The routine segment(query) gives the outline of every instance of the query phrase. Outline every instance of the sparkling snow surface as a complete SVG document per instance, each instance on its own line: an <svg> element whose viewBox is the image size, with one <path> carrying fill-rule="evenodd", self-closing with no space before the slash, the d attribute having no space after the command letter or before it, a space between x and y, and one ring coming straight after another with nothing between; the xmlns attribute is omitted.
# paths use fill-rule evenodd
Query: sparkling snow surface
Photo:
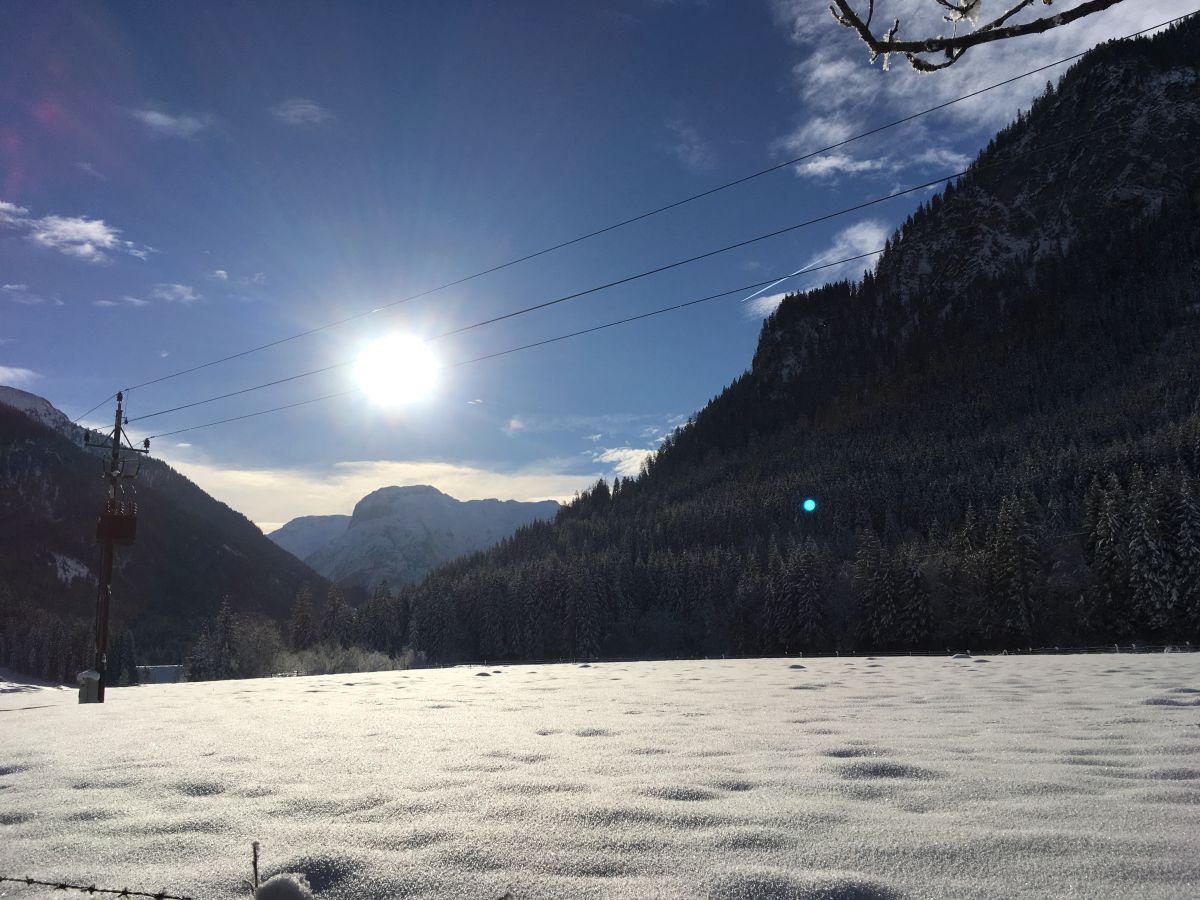
<svg viewBox="0 0 1200 900"><path fill-rule="evenodd" d="M113 689L105 705L78 706L72 692L0 685L0 873L219 898L246 895L251 840L263 841L263 873L304 872L318 898L594 898L711 898L715 900L864 900L900 897L1200 897L1200 653L1053 657L821 659L507 666ZM9 897L63 897L46 889L0 884Z"/></svg>

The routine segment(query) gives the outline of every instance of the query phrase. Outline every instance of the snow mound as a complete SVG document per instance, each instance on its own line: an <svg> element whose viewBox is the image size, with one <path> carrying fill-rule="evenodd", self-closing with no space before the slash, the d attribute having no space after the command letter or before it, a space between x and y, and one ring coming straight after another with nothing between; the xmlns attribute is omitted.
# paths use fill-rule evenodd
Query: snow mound
<svg viewBox="0 0 1200 900"><path fill-rule="evenodd" d="M285 873L274 876L258 887L254 900L312 900L313 896L309 883L303 874Z"/></svg>

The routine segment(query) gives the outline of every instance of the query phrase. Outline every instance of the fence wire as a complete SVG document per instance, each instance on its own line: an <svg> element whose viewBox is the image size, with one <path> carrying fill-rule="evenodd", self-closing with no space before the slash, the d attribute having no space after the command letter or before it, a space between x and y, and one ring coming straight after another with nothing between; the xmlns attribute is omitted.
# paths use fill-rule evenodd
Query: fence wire
<svg viewBox="0 0 1200 900"><path fill-rule="evenodd" d="M11 877L0 875L0 883L14 883L29 886L42 886L66 892L73 891L95 895L100 894L113 895L123 897L133 897L152 898L152 900L195 900L191 897L171 894L164 891L156 892L149 892L134 890L126 887L121 889L104 888L94 885L76 885L65 882L40 880L29 877Z"/></svg>

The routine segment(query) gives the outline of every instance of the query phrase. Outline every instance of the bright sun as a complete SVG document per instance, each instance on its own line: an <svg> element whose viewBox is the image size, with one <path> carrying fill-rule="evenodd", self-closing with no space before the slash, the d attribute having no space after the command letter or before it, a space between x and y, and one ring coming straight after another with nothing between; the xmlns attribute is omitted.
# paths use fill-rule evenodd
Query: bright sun
<svg viewBox="0 0 1200 900"><path fill-rule="evenodd" d="M355 377L360 387L374 403L387 406L398 406L423 399L431 393L436 383L439 369L438 361L425 342L408 335L388 335L372 342L361 351L355 363Z"/></svg>

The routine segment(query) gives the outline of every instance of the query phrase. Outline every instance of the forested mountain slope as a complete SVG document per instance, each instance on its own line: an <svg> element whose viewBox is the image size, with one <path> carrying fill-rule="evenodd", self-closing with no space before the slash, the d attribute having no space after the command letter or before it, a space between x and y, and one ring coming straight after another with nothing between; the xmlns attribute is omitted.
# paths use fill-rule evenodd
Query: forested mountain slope
<svg viewBox="0 0 1200 900"><path fill-rule="evenodd" d="M533 524L490 551L443 567L417 587L374 601L363 618L363 638L384 650L410 644L440 659L767 652L856 648L1008 647L1137 639L1177 641L1200 638L1200 168L1200 21L1193 20L1151 38L1106 45L1089 54L981 153L976 170L917 211L895 235L873 274L789 297L765 323L752 367L663 445L640 478L599 485L560 512L553 524Z"/></svg>
<svg viewBox="0 0 1200 900"><path fill-rule="evenodd" d="M81 447L81 433L43 399L7 387L0 395L0 612L0 665L47 677L72 679L80 661L89 662L98 557L94 526L106 494L101 457ZM147 459L129 489L140 506L137 542L117 549L114 582L113 631L132 628L144 662L179 662L199 622L213 614L224 596L243 614L284 618L301 586L324 592L322 577L267 539L251 521L213 498L160 460Z"/></svg>

